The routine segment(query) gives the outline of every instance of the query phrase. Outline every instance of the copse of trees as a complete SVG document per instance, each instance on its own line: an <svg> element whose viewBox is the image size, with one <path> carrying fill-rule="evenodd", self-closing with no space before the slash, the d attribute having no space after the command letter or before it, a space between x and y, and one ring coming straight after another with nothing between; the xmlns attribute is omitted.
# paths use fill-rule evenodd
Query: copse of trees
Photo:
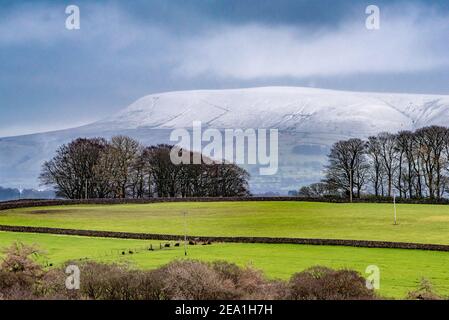
<svg viewBox="0 0 449 320"><path fill-rule="evenodd" d="M203 155L201 164L175 164L170 160L171 145L161 144L154 146L143 146L138 141L126 136L115 136L108 141L102 138L79 138L59 148L53 158L43 164L40 180L43 185L51 186L55 188L57 196L72 199L99 198L140 198L163 197L220 197L243 196L249 195L248 179L249 175L245 170L233 164L213 161ZM194 156L194 152L183 150L189 153L190 157Z"/></svg>
<svg viewBox="0 0 449 320"><path fill-rule="evenodd" d="M352 139L337 142L332 146L328 159L328 164L325 168L325 177L322 182L300 189L300 195L307 196L341 195L351 198L360 198L363 194L381 197L391 197L395 195L401 198L418 199L440 199L449 194L449 128L438 126L430 126L413 131L401 131L395 134L383 132L366 140Z"/></svg>

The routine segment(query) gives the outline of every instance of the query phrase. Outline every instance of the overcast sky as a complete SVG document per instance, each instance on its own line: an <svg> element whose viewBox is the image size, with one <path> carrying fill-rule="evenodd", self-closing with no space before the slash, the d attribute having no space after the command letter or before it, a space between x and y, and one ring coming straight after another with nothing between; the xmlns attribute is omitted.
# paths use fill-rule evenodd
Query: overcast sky
<svg viewBox="0 0 449 320"><path fill-rule="evenodd" d="M0 136L15 135L75 126L100 119L125 107L142 96L156 92L191 89L208 89L279 85L304 86L363 91L377 91L449 94L449 0L427 1L269 0L178 0L130 1L0 1ZM81 13L81 30L67 30L65 26L65 7L70 4L78 5ZM365 9L370 3L380 7L380 30L366 30L365 25Z"/></svg>

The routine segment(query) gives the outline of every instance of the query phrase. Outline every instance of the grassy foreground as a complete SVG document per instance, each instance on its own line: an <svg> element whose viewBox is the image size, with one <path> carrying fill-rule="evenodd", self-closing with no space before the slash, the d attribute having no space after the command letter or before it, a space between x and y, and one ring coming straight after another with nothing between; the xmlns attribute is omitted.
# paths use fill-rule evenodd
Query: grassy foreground
<svg viewBox="0 0 449 320"><path fill-rule="evenodd" d="M314 265L324 265L336 268L349 268L357 270L364 275L365 270L368 265L377 265L381 272L381 283L380 294L388 297L403 298L407 292L416 288L421 277L425 277L431 281L440 293L449 295L449 275L446 270L449 263L449 253L414 250L361 248L295 245L247 244L217 244L205 246L188 246L188 258L208 261L219 260L225 260L236 263L241 266L251 265L258 269L263 270L268 277L286 279L294 273ZM47 259L41 259L43 263L51 263L55 266L69 260L75 260L87 258L105 262L128 262L139 268L155 268L175 259L185 259L183 247L179 247L152 251L143 250L151 243L156 247L160 247L158 241L129 240L23 233L0 232L0 247L4 248L16 240L29 244L36 244L46 253ZM132 250L136 253L122 255L121 251Z"/></svg>
<svg viewBox="0 0 449 320"><path fill-rule="evenodd" d="M163 203L142 205L87 205L29 208L0 211L0 224L135 232L183 234L184 228L183 211L187 212L187 229L189 235L218 236L254 236L357 239L449 244L449 206L437 205L413 205L403 204L396 206L400 225L394 226L392 222L393 209L391 204L342 204L295 202L274 202ZM441 294L449 295L449 275L446 271L449 261L449 252L437 252L413 250L337 247L323 246L251 244L214 244L209 246L188 246L189 258L204 260L226 260L242 265L251 265L264 271L268 277L287 279L294 273L314 265L324 265L329 267L354 269L364 274L367 266L376 264L381 270L381 295L402 298L415 287L423 276L430 280ZM184 259L184 252L182 247L151 251L145 250L151 243L158 249L159 241L133 240L0 232L0 247L5 247L17 240L27 243L34 243L47 252L48 261L42 261L57 265L69 260L86 258L106 262L128 262L139 268L156 268L174 259Z"/></svg>
<svg viewBox="0 0 449 320"><path fill-rule="evenodd" d="M263 202L165 203L141 205L86 205L17 209L0 212L0 224L99 230L176 234L183 234L184 230L183 211L187 212L188 233L192 235L205 236L249 236L327 238L377 240L443 244L449 244L449 206L441 205L417 205L401 204L397 206L399 225L393 226L393 208L391 204L345 204L294 202L274 202Z"/></svg>

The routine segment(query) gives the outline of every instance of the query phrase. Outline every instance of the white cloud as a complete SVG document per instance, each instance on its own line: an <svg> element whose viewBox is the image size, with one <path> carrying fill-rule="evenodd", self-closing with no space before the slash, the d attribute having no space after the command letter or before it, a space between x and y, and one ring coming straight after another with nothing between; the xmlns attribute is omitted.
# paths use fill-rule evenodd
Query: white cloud
<svg viewBox="0 0 449 320"><path fill-rule="evenodd" d="M337 29L315 31L299 27L272 27L261 25L228 26L187 41L176 72L180 75L189 76L200 76L206 74L222 77L228 77L248 80L257 78L286 77L332 76L365 73L387 73L425 71L449 65L448 45L449 33L449 18L430 14L418 20L415 16L391 16L382 20L380 30L366 30L364 23L347 23Z"/></svg>
<svg viewBox="0 0 449 320"><path fill-rule="evenodd" d="M163 66L167 73L186 78L208 76L246 80L282 77L303 78L317 76L325 76L426 71L449 65L448 45L449 31L449 18L437 14L425 8L411 7L401 10L381 9L381 30L366 30L364 20L364 12L337 28L315 30L301 26L273 26L258 24L234 25L212 25L209 31L203 31L194 36L188 33L176 34L166 26L140 22L115 6L90 5L81 7L81 31L69 31L65 29L65 15L63 6L28 6L16 9L0 21L0 46L35 43L39 45L58 44L68 41L74 41L93 54L91 61L96 61L95 51L102 47L112 54L101 58L119 61L125 65L132 65L150 69L155 66Z"/></svg>

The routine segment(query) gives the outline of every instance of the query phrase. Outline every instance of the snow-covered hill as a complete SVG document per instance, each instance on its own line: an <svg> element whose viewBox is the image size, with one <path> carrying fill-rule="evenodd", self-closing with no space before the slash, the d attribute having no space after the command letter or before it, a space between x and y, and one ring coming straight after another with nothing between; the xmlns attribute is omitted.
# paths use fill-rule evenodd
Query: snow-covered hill
<svg viewBox="0 0 449 320"><path fill-rule="evenodd" d="M175 128L192 126L192 121L200 120L212 127L221 128L241 127L246 128L278 128L282 130L292 130L311 133L324 132L348 134L386 130L410 129L431 123L445 123L444 118L449 110L449 96L398 94L360 93L296 87L267 87L259 88L224 90L210 90L171 92L146 96L138 100L118 114L97 123L94 125L126 129L145 127L150 128Z"/></svg>
<svg viewBox="0 0 449 320"><path fill-rule="evenodd" d="M319 179L321 174L321 167L331 144L339 139L351 137L363 137L383 131L395 132L400 130L411 129L433 124L442 125L449 125L449 96L433 95L370 93L351 92L295 87L265 87L259 88L224 90L207 90L172 92L151 95L141 98L122 111L103 120L82 127L40 134L4 138L0 138L0 185L36 187L39 170L43 161L50 158L57 146L79 136L102 136L109 137L115 134L128 134L147 144L169 142L169 134L173 128L192 128L192 121L201 121L204 127L219 128L277 128L280 132L280 170L276 176L261 178L253 168L248 169L253 173L252 186L254 192L275 191L282 192Z"/></svg>

